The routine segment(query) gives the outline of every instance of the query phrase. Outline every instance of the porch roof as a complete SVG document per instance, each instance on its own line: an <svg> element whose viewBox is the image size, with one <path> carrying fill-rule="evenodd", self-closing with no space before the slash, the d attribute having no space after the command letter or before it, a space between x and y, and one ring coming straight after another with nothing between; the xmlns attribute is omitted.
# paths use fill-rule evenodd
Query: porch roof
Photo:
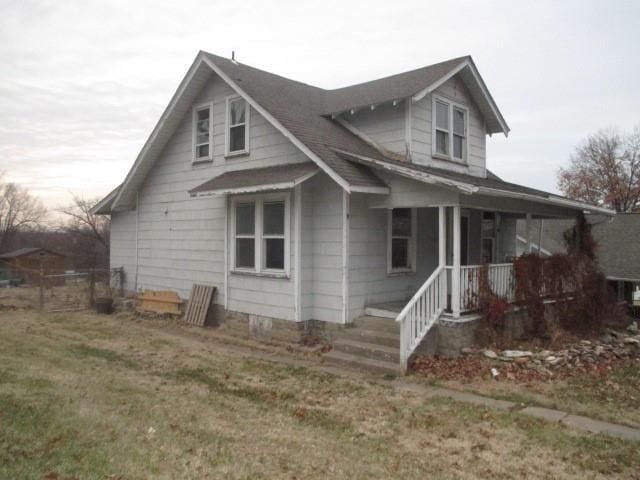
<svg viewBox="0 0 640 480"><path fill-rule="evenodd" d="M341 158L366 165L381 170L385 170L395 174L426 183L437 184L447 187L455 188L465 194L476 194L488 197L504 197L560 207L564 209L602 214L610 216L616 215L614 211L579 201L569 199L560 195L504 181L489 171L486 177L481 177L403 161L387 158L380 160L357 155L344 151L336 151Z"/></svg>
<svg viewBox="0 0 640 480"><path fill-rule="evenodd" d="M314 162L304 162L266 167L228 171L209 180L188 191L191 196L203 196L236 193L246 193L262 191L287 189L292 188L296 185L303 182L319 172L319 168Z"/></svg>

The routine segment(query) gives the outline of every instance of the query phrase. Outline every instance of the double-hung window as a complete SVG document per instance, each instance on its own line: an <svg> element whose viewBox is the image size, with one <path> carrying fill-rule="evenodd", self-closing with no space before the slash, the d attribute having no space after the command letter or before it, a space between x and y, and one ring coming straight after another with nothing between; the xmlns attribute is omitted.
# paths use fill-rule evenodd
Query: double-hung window
<svg viewBox="0 0 640 480"><path fill-rule="evenodd" d="M233 231L233 254L232 264L235 271L262 273L286 274L288 270L289 206L289 200L288 195L269 195L235 199L232 203Z"/></svg>
<svg viewBox="0 0 640 480"><path fill-rule="evenodd" d="M433 153L438 156L460 161L466 160L467 150L467 111L462 107L440 98L434 97L433 104Z"/></svg>
<svg viewBox="0 0 640 480"><path fill-rule="evenodd" d="M397 208L389 211L388 232L388 269L389 273L415 271L415 259L416 213L415 209L405 208Z"/></svg>
<svg viewBox="0 0 640 480"><path fill-rule="evenodd" d="M232 155L248 153L249 149L249 106L243 98L239 97L227 98L227 112L226 155Z"/></svg>
<svg viewBox="0 0 640 480"><path fill-rule="evenodd" d="M194 162L211 160L213 155L212 148L213 126L213 109L212 104L206 104L195 108L193 114L193 160Z"/></svg>

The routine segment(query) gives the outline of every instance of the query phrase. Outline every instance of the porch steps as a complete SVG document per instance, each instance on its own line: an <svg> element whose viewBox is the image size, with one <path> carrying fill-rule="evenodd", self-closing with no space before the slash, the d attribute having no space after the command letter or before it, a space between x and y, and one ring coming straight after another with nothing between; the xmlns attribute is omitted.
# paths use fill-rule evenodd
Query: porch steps
<svg viewBox="0 0 640 480"><path fill-rule="evenodd" d="M368 343L372 343L378 345L382 345L399 349L400 345L400 341L399 332L392 333L373 329L359 328L349 328L340 333L340 337L344 339L353 340Z"/></svg>
<svg viewBox="0 0 640 480"><path fill-rule="evenodd" d="M398 324L392 319L366 315L355 320L353 324L336 333L332 342L332 349L322 356L327 363L361 370L380 375L387 374L397 375L402 373L399 361L400 329Z"/></svg>

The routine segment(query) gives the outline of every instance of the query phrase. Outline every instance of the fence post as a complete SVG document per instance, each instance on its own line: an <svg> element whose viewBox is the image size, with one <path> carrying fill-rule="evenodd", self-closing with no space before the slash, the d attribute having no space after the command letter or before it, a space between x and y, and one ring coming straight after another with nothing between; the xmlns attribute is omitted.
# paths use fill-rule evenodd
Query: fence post
<svg viewBox="0 0 640 480"><path fill-rule="evenodd" d="M125 268L121 267L118 269L119 285L119 294L120 298L124 298L124 269Z"/></svg>
<svg viewBox="0 0 640 480"><path fill-rule="evenodd" d="M44 271L42 261L40 262L39 279L39 310L42 311L44 310Z"/></svg>
<svg viewBox="0 0 640 480"><path fill-rule="evenodd" d="M89 280L88 303L88 308L92 308L94 307L95 285L95 270L90 268L89 273Z"/></svg>

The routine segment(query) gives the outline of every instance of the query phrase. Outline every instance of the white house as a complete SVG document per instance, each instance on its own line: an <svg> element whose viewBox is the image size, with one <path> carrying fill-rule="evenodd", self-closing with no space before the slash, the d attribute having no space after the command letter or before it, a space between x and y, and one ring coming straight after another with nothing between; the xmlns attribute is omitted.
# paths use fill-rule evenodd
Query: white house
<svg viewBox="0 0 640 480"><path fill-rule="evenodd" d="M463 318L466 310L472 310L470 272L489 262L491 279L497 291L509 295L511 259L515 254L517 218L567 218L583 211L610 213L606 210L501 180L486 168L486 135L509 133L508 125L469 55L374 81L333 90L320 89L205 52L199 52L122 184L96 206L95 212L112 215L111 266L125 268L127 290L172 289L186 299L194 282L217 286L215 301L227 311L297 322L310 320L347 324L367 312L397 319L401 326L399 358L403 363L442 314L451 322Z"/></svg>

